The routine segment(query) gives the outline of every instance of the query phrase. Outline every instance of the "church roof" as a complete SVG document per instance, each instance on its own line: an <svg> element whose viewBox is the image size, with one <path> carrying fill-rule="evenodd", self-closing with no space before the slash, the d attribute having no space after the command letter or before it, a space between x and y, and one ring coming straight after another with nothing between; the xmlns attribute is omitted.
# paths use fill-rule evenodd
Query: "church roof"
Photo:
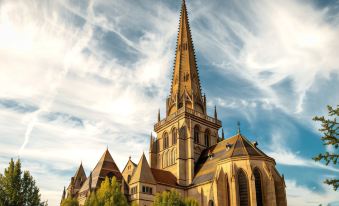
<svg viewBox="0 0 339 206"><path fill-rule="evenodd" d="M81 163L74 176L75 179L80 178L85 178L82 180L86 179L86 176L82 163Z"/></svg>
<svg viewBox="0 0 339 206"><path fill-rule="evenodd" d="M195 53L190 29L189 22L186 5L185 1L183 0L182 5L181 13L180 17L179 30L177 38L177 45L172 79L170 97L173 101L178 101L178 104L185 104L184 101L186 98L190 99L194 99L195 102L201 104L201 106L204 106L201 92L201 88L198 70L195 57ZM176 100L173 99L179 98Z"/></svg>
<svg viewBox="0 0 339 206"><path fill-rule="evenodd" d="M153 168L151 168L152 173L155 179L158 184L162 184L172 186L177 186L177 180L176 176L171 173L171 172L164 170L157 169Z"/></svg>
<svg viewBox="0 0 339 206"><path fill-rule="evenodd" d="M86 175L82 164L82 162L76 171L75 174L71 179L71 181L68 187L67 188L67 189L71 189L70 188L72 185L72 183L75 190L76 190L81 188L82 184L86 179Z"/></svg>
<svg viewBox="0 0 339 206"><path fill-rule="evenodd" d="M137 167L137 164L135 163L130 159L129 159L124 168L122 171L122 174L130 163L132 165L135 167Z"/></svg>
<svg viewBox="0 0 339 206"><path fill-rule="evenodd" d="M195 176L193 180L193 184L197 184L208 181L213 179L216 170L217 162L224 159L242 157L265 157L270 158L242 135L239 133L234 136L224 140L215 145L211 146L210 148L206 149L202 152L200 157L196 164L195 171Z"/></svg>
<svg viewBox="0 0 339 206"><path fill-rule="evenodd" d="M144 154L143 154L133 175L131 179L130 184L132 184L138 182L142 182L146 183L155 184L156 182L153 175L150 167Z"/></svg>
<svg viewBox="0 0 339 206"><path fill-rule="evenodd" d="M108 176L110 177L115 176L118 181L122 181L122 176L120 171L116 164L115 163L110 153L107 149L102 156L93 170L91 176L92 174L91 183L91 188L95 188L99 187L101 183L104 179L107 175ZM81 192L89 190L89 179L91 178L88 178L81 188L80 191Z"/></svg>

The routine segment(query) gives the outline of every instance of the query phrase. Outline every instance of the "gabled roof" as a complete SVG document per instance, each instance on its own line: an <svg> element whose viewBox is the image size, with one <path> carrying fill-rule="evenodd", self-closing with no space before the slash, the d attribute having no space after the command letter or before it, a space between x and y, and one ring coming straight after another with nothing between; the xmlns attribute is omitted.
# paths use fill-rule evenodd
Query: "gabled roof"
<svg viewBox="0 0 339 206"><path fill-rule="evenodd" d="M84 181L86 178L86 176L82 163L81 163L74 176L74 179L81 178L83 178Z"/></svg>
<svg viewBox="0 0 339 206"><path fill-rule="evenodd" d="M193 180L193 184L198 184L207 181L212 180L214 176L216 169L218 161L230 158L245 157L264 157L268 158L273 159L269 157L245 138L244 136L239 133L238 134L222 141L217 144L210 147L204 150L198 160L195 167L195 176ZM213 155L210 159L209 154Z"/></svg>
<svg viewBox="0 0 339 206"><path fill-rule="evenodd" d="M108 176L110 177L115 176L118 181L122 181L122 176L120 171L116 164L115 163L111 155L107 149L102 156L95 167L92 172L92 178L91 188L93 189L99 187L101 183L107 175ZM80 194L81 192L89 190L89 182L88 178L81 188L80 190Z"/></svg>
<svg viewBox="0 0 339 206"><path fill-rule="evenodd" d="M151 168L152 173L157 183L172 186L177 186L177 180L176 176L171 173L171 172L164 170L159 169Z"/></svg>
<svg viewBox="0 0 339 206"><path fill-rule="evenodd" d="M137 167L137 164L132 161L130 157L124 168L122 171L123 174L129 164L134 165L132 166Z"/></svg>
<svg viewBox="0 0 339 206"><path fill-rule="evenodd" d="M133 175L131 179L130 184L132 184L138 182L148 183L152 184L156 184L156 182L148 163L146 158L144 154L143 154Z"/></svg>
<svg viewBox="0 0 339 206"><path fill-rule="evenodd" d="M75 192L79 189L81 188L83 182L87 179L82 163L81 163L77 170L76 170L75 174L71 179L71 181L68 187L67 186L68 191L71 187L73 183L73 188L75 191L73 192Z"/></svg>

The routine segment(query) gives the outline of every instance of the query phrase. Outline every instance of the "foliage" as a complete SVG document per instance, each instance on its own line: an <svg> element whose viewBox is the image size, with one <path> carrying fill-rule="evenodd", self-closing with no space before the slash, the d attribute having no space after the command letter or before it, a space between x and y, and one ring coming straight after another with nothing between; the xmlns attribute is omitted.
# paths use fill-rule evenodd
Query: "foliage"
<svg viewBox="0 0 339 206"><path fill-rule="evenodd" d="M101 184L98 190L92 193L91 193L90 197L86 200L85 206L126 206L128 205L126 197L122 194L120 185L119 184L116 180L115 176L111 179L110 180L107 176L104 181Z"/></svg>
<svg viewBox="0 0 339 206"><path fill-rule="evenodd" d="M324 161L327 166L331 163L336 166L338 159L339 155L338 153L339 141L338 136L339 138L339 124L336 119L339 115L339 106L338 104L336 109L330 106L327 106L328 112L328 117L321 116L317 116L312 119L315 121L321 122L321 127L319 130L324 135L321 137L321 141L322 139L324 145L333 147L334 151L333 152L329 152L321 153L317 156L313 158L315 161ZM327 179L323 182L329 185L332 185L334 190L337 190L339 186L339 179L334 178L332 179Z"/></svg>
<svg viewBox="0 0 339 206"><path fill-rule="evenodd" d="M188 206L199 206L198 202L194 199L190 198L186 198L185 201L185 205Z"/></svg>
<svg viewBox="0 0 339 206"><path fill-rule="evenodd" d="M61 206L79 206L79 202L77 200L70 197L66 198L66 199L62 201Z"/></svg>
<svg viewBox="0 0 339 206"><path fill-rule="evenodd" d="M154 200L153 206L167 206L171 205L180 206L198 206L198 204L196 200L192 199L186 199L181 196L176 190L172 190L168 191L165 191L161 193L157 193Z"/></svg>
<svg viewBox="0 0 339 206"><path fill-rule="evenodd" d="M41 197L39 189L36 185L35 181L28 171L22 172L21 167L21 162L19 158L15 163L12 158L7 169L6 167L3 176L0 172L0 206L5 206L9 205L14 206L44 206L48 204L45 202L41 202Z"/></svg>
<svg viewBox="0 0 339 206"><path fill-rule="evenodd" d="M140 206L135 202L134 202L130 205L133 206Z"/></svg>

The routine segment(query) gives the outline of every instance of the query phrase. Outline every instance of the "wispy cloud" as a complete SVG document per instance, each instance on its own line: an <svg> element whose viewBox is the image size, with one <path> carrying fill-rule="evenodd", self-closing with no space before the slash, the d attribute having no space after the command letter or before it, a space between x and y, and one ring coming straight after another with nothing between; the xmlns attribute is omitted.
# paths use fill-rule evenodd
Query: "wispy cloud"
<svg viewBox="0 0 339 206"><path fill-rule="evenodd" d="M48 198L50 205L57 205L59 201L58 195L82 159L87 171L92 169L107 145L121 169L130 154L137 161L142 151L146 151L149 138L158 108L165 112L165 99L168 94L174 53L180 2L152 1L139 2L122 0L110 1L62 1L9 0L0 2L0 153L1 163L10 157L19 156L24 160L24 164L38 179L44 198ZM311 123L303 120L315 111L324 112L319 109L321 104L327 104L323 97L336 87L339 62L335 55L339 47L336 37L339 33L337 25L338 18L330 8L320 8L305 1L272 1L262 0L253 2L243 1L224 1L212 2L196 1L188 2L192 31L203 83L211 108L215 103L224 111L233 111L232 115L243 115L254 127L263 119L284 119L280 129L286 126L291 132L278 137L275 145L280 145L280 151L266 146L275 139L273 135L262 144L277 160L279 164L287 164L280 156L286 154L294 165L306 167L310 163L303 157L297 157L284 141L284 137L289 140L296 136L298 129L291 121L295 121L312 128ZM327 103L338 102L338 95L331 95ZM228 117L226 112L220 117ZM1 164L0 169L7 165Z"/></svg>
<svg viewBox="0 0 339 206"><path fill-rule="evenodd" d="M287 179L286 182L287 191L288 199L288 205L308 206L315 205L321 205L319 204L326 205L335 206L339 205L339 201L337 197L337 192L335 191L331 191L327 193L321 193L315 188L311 189L304 186L298 185L295 180L289 179ZM326 186L323 186L324 189L327 189Z"/></svg>

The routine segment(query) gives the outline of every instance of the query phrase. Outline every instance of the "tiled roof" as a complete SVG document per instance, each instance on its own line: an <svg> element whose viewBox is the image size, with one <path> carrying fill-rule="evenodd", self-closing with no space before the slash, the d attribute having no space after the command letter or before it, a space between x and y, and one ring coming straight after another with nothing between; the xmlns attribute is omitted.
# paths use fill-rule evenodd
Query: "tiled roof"
<svg viewBox="0 0 339 206"><path fill-rule="evenodd" d="M152 168L151 170L154 177L157 183L162 184L173 186L177 186L177 178L171 172L163 170L157 169Z"/></svg>
<svg viewBox="0 0 339 206"><path fill-rule="evenodd" d="M119 169L115 163L111 155L108 150L106 150L100 159L95 167L92 172L91 188L93 189L99 187L101 183L107 175L108 176L115 176L118 181L122 181L122 175ZM89 190L89 178L87 178L80 190L80 193Z"/></svg>
<svg viewBox="0 0 339 206"><path fill-rule="evenodd" d="M212 147L206 149L202 152L200 157L196 164L195 169L195 176L193 180L193 184L197 184L205 182L213 179L216 170L217 162L221 160L230 158L235 157L249 157L258 156L269 157L251 143L241 134L238 134L234 136L224 140L215 145L211 146ZM209 155L210 154L213 156L209 157Z"/></svg>
<svg viewBox="0 0 339 206"><path fill-rule="evenodd" d="M152 174L151 170L144 154L143 154L133 175L131 179L130 184L132 184L138 182L142 182L146 183L155 184L156 182Z"/></svg>

